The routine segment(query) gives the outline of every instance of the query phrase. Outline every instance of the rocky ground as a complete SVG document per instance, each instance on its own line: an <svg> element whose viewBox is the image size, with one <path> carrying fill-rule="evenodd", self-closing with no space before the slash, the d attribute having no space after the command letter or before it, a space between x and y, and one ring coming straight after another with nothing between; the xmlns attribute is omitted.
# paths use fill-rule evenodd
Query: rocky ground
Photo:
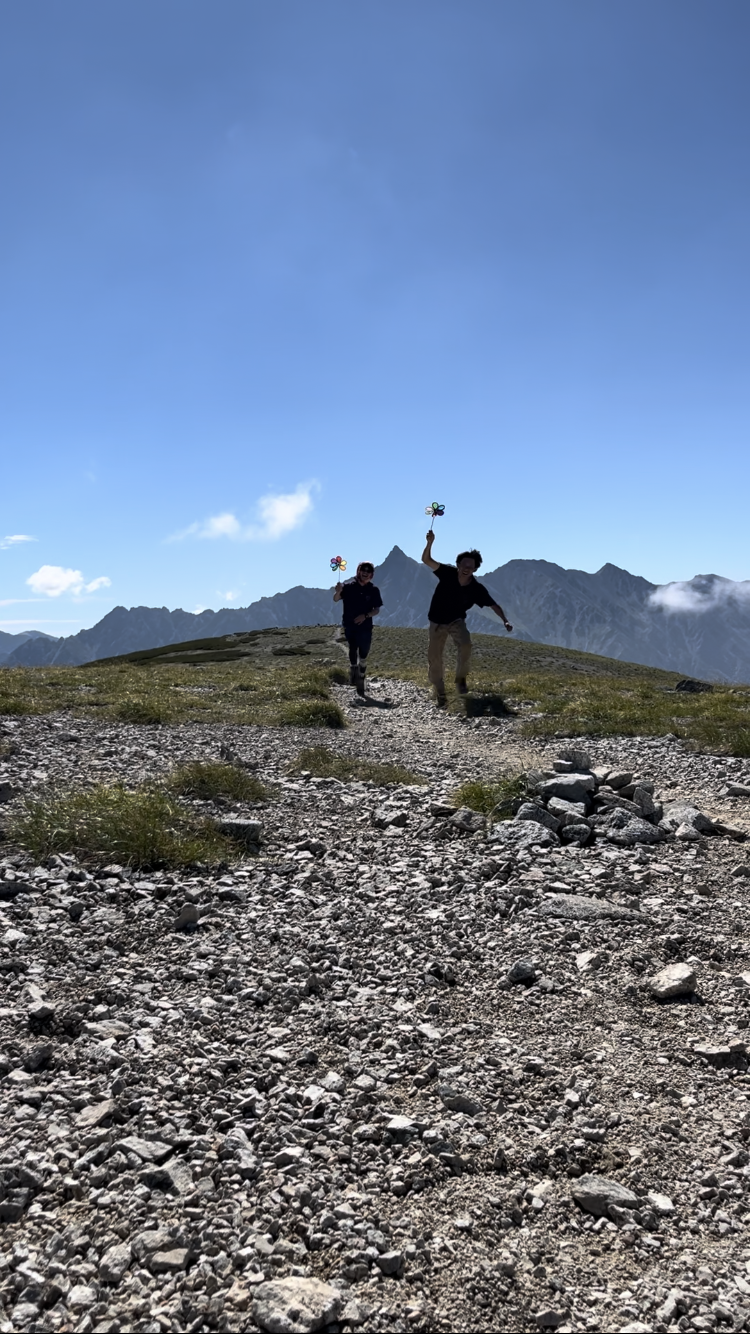
<svg viewBox="0 0 750 1334"><path fill-rule="evenodd" d="M441 716L413 685L373 681L371 704L362 706L347 687L336 690L351 726L324 741L347 754L398 761L428 778L426 786L388 789L287 774L290 759L322 735L256 728L104 726L57 717L1 720L0 781L27 794L41 785L154 778L186 758L216 758L227 745L277 788L275 799L248 812L264 826L261 855L226 874L142 876L113 865L95 874L63 857L39 867L7 848L0 862L2 1145L0 1152L0 1331L345 1330L750 1330L750 1077L744 1043L750 1010L749 913L750 845L716 833L621 847L600 830L592 846L567 845L532 820L516 838L503 826L464 831L451 821L450 793L466 778L494 778L506 764L548 768L567 744L522 745L511 723ZM627 770L654 786L654 801L689 800L715 820L750 831L750 801L727 790L748 777L749 762L690 754L675 738L599 740L588 747L591 768ZM659 1001L650 981L675 963L683 994Z"/></svg>

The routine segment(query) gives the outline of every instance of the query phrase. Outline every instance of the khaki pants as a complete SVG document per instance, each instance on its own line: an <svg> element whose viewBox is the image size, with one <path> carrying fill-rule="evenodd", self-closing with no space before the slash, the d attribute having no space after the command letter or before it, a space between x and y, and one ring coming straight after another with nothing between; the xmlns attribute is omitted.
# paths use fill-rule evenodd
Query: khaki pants
<svg viewBox="0 0 750 1334"><path fill-rule="evenodd" d="M456 680L465 678L468 672L471 657L472 643L465 619L459 618L450 623L441 625L430 621L429 628L428 655L428 670L429 680L439 694L445 694L443 671L444 653L448 636L453 641L457 650Z"/></svg>

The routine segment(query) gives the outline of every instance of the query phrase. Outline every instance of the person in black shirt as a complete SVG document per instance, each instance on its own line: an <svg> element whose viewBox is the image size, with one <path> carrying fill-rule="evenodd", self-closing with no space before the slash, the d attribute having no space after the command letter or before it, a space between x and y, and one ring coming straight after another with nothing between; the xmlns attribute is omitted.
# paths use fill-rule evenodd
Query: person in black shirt
<svg viewBox="0 0 750 1334"><path fill-rule="evenodd" d="M495 603L487 589L475 580L474 574L482 562L481 554L475 550L459 553L455 566L437 563L432 557L434 533L431 529L427 534L422 560L435 574L439 582L432 599L428 613L429 621L428 667L429 679L435 689L437 705L444 708L447 702L443 672L444 651L449 635L457 647L456 685L460 694L468 694L467 676L472 650L471 636L466 626L466 613L472 606L490 607L503 623L508 633L513 629L501 607Z"/></svg>
<svg viewBox="0 0 750 1334"><path fill-rule="evenodd" d="M373 584L374 566L369 562L361 562L357 568L356 577L336 584L333 597L335 602L343 601L343 622L344 634L349 646L350 684L354 684L360 697L365 695L366 662L372 639L372 620L378 613L383 604L379 589Z"/></svg>

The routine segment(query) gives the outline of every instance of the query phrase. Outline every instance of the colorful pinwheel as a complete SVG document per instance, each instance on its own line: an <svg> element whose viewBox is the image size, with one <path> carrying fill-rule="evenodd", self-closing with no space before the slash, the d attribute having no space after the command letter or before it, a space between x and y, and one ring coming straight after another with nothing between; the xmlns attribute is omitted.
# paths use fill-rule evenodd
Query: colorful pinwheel
<svg viewBox="0 0 750 1334"><path fill-rule="evenodd" d="M338 555L330 558L330 568L333 573L343 573L347 567L347 562L342 556Z"/></svg>
<svg viewBox="0 0 750 1334"><path fill-rule="evenodd" d="M425 514L429 517L431 517L430 529L432 530L435 518L444 516L445 506L437 502L433 502L425 508Z"/></svg>

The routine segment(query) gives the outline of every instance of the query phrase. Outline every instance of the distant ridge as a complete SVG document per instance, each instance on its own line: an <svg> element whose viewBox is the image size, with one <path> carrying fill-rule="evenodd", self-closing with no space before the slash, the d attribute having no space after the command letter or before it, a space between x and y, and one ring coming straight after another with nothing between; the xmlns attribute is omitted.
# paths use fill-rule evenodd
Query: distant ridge
<svg viewBox="0 0 750 1334"><path fill-rule="evenodd" d="M715 575L698 576L684 584L659 586L608 563L595 573L566 569L544 560L512 560L497 569L479 575L512 620L517 638L584 651L717 681L750 682L750 584L734 584ZM0 653L7 653L4 666L72 665L179 642L277 626L332 624L341 619L330 589L295 587L241 608L191 613L178 609L116 607L92 628L58 640L27 635L11 652L0 638ZM429 602L436 581L430 571L395 545L375 573L384 601L381 624L426 628ZM476 632L506 634L494 617L471 612L468 625Z"/></svg>
<svg viewBox="0 0 750 1334"><path fill-rule="evenodd" d="M16 634L0 631L0 666L5 665L9 657L15 650L28 641L38 640L45 640L51 643L58 641L54 637L35 630L14 633Z"/></svg>

